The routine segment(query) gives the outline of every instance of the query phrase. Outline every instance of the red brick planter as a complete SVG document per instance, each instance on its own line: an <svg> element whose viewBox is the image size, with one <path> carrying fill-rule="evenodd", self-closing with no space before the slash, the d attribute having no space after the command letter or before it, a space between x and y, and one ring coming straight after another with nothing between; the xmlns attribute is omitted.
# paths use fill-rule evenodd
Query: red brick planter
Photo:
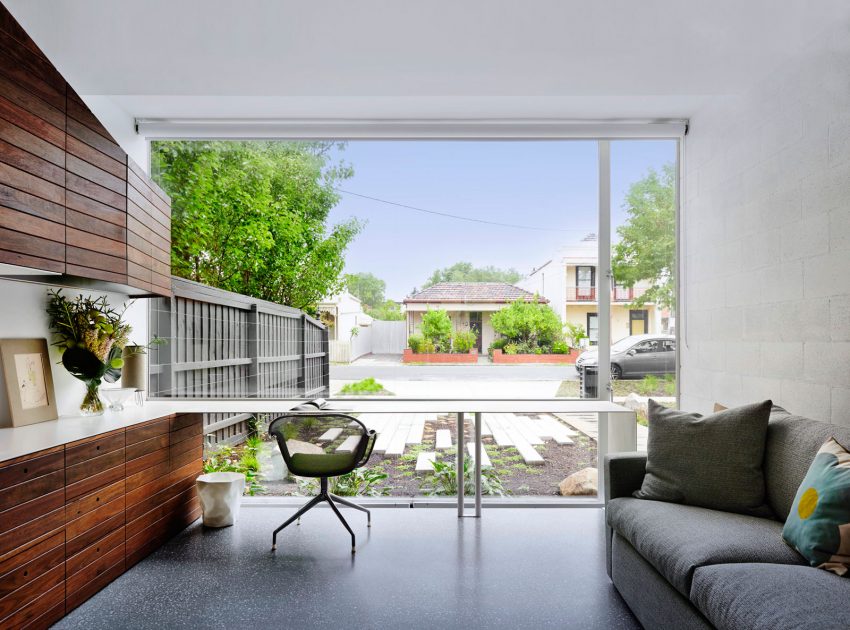
<svg viewBox="0 0 850 630"><path fill-rule="evenodd" d="M477 364L478 360L478 355L477 350L473 349L467 354L429 353L414 354L410 347L403 350L403 363L427 363L460 364Z"/></svg>
<svg viewBox="0 0 850 630"><path fill-rule="evenodd" d="M572 348L568 354L523 354L505 355L501 349L494 349L492 359L494 364L574 364L579 353Z"/></svg>

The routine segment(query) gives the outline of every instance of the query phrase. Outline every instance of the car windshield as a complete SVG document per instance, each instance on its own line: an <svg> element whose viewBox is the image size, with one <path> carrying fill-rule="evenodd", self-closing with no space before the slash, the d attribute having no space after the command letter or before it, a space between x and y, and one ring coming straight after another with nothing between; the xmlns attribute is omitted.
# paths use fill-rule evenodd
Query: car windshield
<svg viewBox="0 0 850 630"><path fill-rule="evenodd" d="M613 353L626 351L635 343L634 338L630 337L626 337L612 344L611 348L611 352Z"/></svg>

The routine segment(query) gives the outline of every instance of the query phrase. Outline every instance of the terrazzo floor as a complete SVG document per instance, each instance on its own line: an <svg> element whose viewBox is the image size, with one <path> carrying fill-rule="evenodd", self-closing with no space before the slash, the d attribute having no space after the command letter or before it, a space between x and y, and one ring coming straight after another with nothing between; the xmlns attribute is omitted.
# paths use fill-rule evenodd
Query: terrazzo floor
<svg viewBox="0 0 850 630"><path fill-rule="evenodd" d="M290 526L279 535L277 553L270 552L271 531L294 512L296 507L244 506L237 526L215 530L205 529L197 522L59 622L54 628L81 629L229 629L240 630L336 628L341 629L557 628L640 628L605 574L602 510L589 508L545 509L486 508L482 519L458 519L455 510L440 508L374 508L371 529L366 528L365 515L344 510L358 537L358 553L351 555L348 535L328 508L318 508L305 515L300 526Z"/></svg>

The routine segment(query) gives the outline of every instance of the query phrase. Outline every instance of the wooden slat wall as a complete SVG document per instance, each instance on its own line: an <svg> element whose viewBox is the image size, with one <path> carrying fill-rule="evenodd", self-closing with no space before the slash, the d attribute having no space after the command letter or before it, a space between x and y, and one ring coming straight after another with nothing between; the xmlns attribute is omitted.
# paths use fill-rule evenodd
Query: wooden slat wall
<svg viewBox="0 0 850 630"><path fill-rule="evenodd" d="M0 4L0 262L112 282L157 295L170 295L170 200L125 153L80 98L5 9Z"/></svg>

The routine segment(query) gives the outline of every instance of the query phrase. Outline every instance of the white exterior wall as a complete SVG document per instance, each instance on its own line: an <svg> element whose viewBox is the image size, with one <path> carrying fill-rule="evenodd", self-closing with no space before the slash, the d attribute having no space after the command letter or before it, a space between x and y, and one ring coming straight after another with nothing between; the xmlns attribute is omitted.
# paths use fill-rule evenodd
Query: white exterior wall
<svg viewBox="0 0 850 630"><path fill-rule="evenodd" d="M717 98L692 117L684 145L683 202L683 321L681 351L681 405L688 410L710 411L714 402L733 405L769 398L797 414L850 426L850 72L850 43L844 23L836 23L830 32L815 34L806 52L759 83L745 96Z"/></svg>
<svg viewBox="0 0 850 630"><path fill-rule="evenodd" d="M52 339L45 310L47 301L47 285L5 280L0 281L0 338L44 338L48 340L51 367L59 415L79 415L79 406L85 393L85 387L82 382L72 376L59 364L61 356L57 350L50 346ZM130 341L135 344L144 345L148 343L147 313L147 300L141 299L133 303L126 315L126 319L133 329ZM118 307L129 300L126 295L95 291L91 292L77 289L62 289L66 296L73 297L80 293L97 296L106 295L111 306ZM0 370L0 426L10 426L11 422L3 374Z"/></svg>
<svg viewBox="0 0 850 630"><path fill-rule="evenodd" d="M464 331L469 330L469 312L482 312L482 352L486 353L490 345L496 338L490 319L491 314L500 310L507 304L479 303L451 303L441 304L435 303L430 305L420 304L407 304L407 316L408 334L421 334L422 315L429 310L445 310L452 321L453 329L457 331Z"/></svg>

